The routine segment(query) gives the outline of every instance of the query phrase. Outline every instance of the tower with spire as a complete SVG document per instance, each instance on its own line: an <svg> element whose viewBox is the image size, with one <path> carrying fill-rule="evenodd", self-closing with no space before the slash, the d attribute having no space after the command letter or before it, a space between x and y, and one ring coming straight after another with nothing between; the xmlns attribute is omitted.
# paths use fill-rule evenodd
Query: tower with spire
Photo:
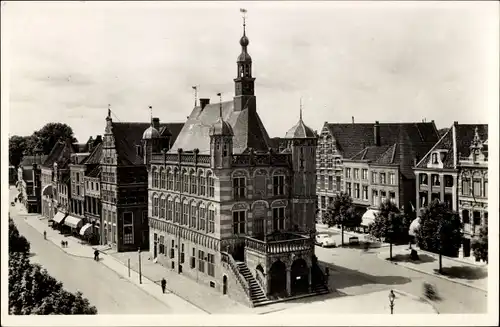
<svg viewBox="0 0 500 327"><path fill-rule="evenodd" d="M249 39L246 35L246 20L245 13L244 11L243 22L243 35L240 40L240 44L242 49L240 54L237 59L237 76L234 80L235 84L234 111L240 111L247 108L250 110L256 110L256 103L254 91L254 86L255 78L252 77L252 59L248 52Z"/></svg>
<svg viewBox="0 0 500 327"><path fill-rule="evenodd" d="M217 93L220 99L219 110L219 119L209 128L210 144L211 167L215 169L231 168L233 149L233 131L231 125L223 120L222 105L222 93Z"/></svg>

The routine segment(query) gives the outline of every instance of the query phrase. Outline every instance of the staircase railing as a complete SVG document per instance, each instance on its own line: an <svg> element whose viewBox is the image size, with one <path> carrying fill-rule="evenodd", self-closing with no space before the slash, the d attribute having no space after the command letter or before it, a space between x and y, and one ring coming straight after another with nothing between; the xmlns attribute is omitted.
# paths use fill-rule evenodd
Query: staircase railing
<svg viewBox="0 0 500 327"><path fill-rule="evenodd" d="M221 258L223 263L224 263L228 264L234 274L248 297L250 297L250 289L249 285L247 281L242 275L239 270L235 260L233 258L229 253L225 252L221 252L222 257Z"/></svg>
<svg viewBox="0 0 500 327"><path fill-rule="evenodd" d="M265 278L263 274L260 270L257 269L256 272L256 279L257 281L264 290L265 282L264 284Z"/></svg>

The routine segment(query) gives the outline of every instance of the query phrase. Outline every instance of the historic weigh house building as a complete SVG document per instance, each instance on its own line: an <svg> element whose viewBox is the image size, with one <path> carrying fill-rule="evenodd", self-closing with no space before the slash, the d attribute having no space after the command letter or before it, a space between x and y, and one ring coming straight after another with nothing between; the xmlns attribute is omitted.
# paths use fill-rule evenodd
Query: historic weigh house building
<svg viewBox="0 0 500 327"><path fill-rule="evenodd" d="M235 97L229 101L211 104L209 99L200 99L200 105L193 109L171 150L162 151L160 136L153 125L144 133L144 149L149 165L149 200L150 252L154 260L168 268L195 279L200 283L214 288L249 305L260 305L279 297L287 297L302 293L327 292L321 271L313 261L314 249L315 211L316 134L300 120L286 135L287 147L281 151L271 148L270 139L257 113L251 58L247 51L249 41L244 31L240 44L243 50L237 60L237 76L235 80Z"/></svg>

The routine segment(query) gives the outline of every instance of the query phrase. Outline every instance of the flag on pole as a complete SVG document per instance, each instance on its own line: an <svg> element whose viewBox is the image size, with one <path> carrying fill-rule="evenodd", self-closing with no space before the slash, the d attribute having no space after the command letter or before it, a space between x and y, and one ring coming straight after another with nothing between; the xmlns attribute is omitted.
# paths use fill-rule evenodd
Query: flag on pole
<svg viewBox="0 0 500 327"><path fill-rule="evenodd" d="M245 13L247 12L247 10L243 8L240 8L240 12Z"/></svg>
<svg viewBox="0 0 500 327"><path fill-rule="evenodd" d="M221 96L221 93L217 93L217 96Z"/></svg>
<svg viewBox="0 0 500 327"><path fill-rule="evenodd" d="M197 86L192 86L192 89L196 90L197 88Z"/></svg>

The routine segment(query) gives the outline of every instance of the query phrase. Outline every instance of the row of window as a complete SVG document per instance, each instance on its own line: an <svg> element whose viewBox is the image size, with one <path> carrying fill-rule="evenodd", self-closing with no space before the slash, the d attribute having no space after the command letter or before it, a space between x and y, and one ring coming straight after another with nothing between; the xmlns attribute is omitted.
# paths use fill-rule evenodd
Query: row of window
<svg viewBox="0 0 500 327"><path fill-rule="evenodd" d="M477 226L482 225L481 217L481 213L478 211L473 211L472 214L473 221L473 225ZM470 222L470 215L469 210L466 209L462 211L462 220L464 224L469 224ZM484 212L484 220L483 224L486 224L488 219L488 212Z"/></svg>
<svg viewBox="0 0 500 327"><path fill-rule="evenodd" d="M377 191L379 190L372 190L372 205L378 206L382 203L384 203L387 199L387 192L383 190ZM389 194L389 199L392 203L396 204L396 193L391 191L392 192L388 192Z"/></svg>
<svg viewBox="0 0 500 327"><path fill-rule="evenodd" d="M317 179L319 179L318 186L321 189L325 189L326 180L327 182L327 186L328 190L342 191L341 190L341 177L339 176L331 176L317 175Z"/></svg>
<svg viewBox="0 0 500 327"><path fill-rule="evenodd" d="M171 198L166 198L163 194L160 198L156 193L153 197L152 217L163 219L191 227L192 228L211 233L215 233L215 209L212 204L209 205L208 212L203 202L197 205L193 202L189 203L181 203L179 199L175 201Z"/></svg>
<svg viewBox="0 0 500 327"><path fill-rule="evenodd" d="M101 214L101 204L99 199L91 197L86 196L85 199L85 206L86 210L85 211L91 213L89 214L100 216Z"/></svg>
<svg viewBox="0 0 500 327"><path fill-rule="evenodd" d="M70 205L71 204L70 208L70 212L80 216L83 216L84 214L84 206L83 202L75 199L71 199Z"/></svg>
<svg viewBox="0 0 500 327"><path fill-rule="evenodd" d="M116 193L115 191L107 190L101 190L101 193L102 201L107 202L116 203Z"/></svg>
<svg viewBox="0 0 500 327"><path fill-rule="evenodd" d="M360 191L360 184L358 183L353 183L354 187L354 189L352 189L352 185L350 182L346 182L346 193L350 195L352 198L357 199L368 200L368 186L366 185L362 185L361 188L361 194Z"/></svg>
<svg viewBox="0 0 500 327"><path fill-rule="evenodd" d="M233 232L235 235L244 234L248 234L247 227L246 219L247 211L245 210L241 210L237 211L233 211ZM272 209L273 223L273 231L280 231L285 229L285 207L278 207ZM266 221L266 217L254 217L253 222L253 235L259 235L265 233L265 227L264 225Z"/></svg>
<svg viewBox="0 0 500 327"><path fill-rule="evenodd" d="M462 182L462 189L461 191L463 196L469 196L471 195L475 197L488 197L488 181L484 180L482 183L480 179L473 179L472 181L469 179L463 179Z"/></svg>
<svg viewBox="0 0 500 327"><path fill-rule="evenodd" d="M115 183L117 182L116 175L114 172L108 172L102 171L101 174L101 181L104 182Z"/></svg>
<svg viewBox="0 0 500 327"><path fill-rule="evenodd" d="M430 176L431 182L431 186L441 186L441 182L440 175L438 174L431 174ZM454 183L453 176L449 175L444 175L443 178L445 187L453 187ZM419 174L419 184L424 186L429 184L428 178L428 174Z"/></svg>
<svg viewBox="0 0 500 327"><path fill-rule="evenodd" d="M206 176L200 173L197 177L192 171L191 175L186 173L182 174L176 171L172 171L168 168L166 171L161 168L157 171L156 167L152 169L152 188L156 188L185 193L196 194L202 196L214 197L214 179L212 173L208 172ZM206 194L206 185L208 181L208 194Z"/></svg>
<svg viewBox="0 0 500 327"><path fill-rule="evenodd" d="M95 191L99 191L99 184L98 182L90 181L87 180L86 183L86 188L89 190Z"/></svg>

